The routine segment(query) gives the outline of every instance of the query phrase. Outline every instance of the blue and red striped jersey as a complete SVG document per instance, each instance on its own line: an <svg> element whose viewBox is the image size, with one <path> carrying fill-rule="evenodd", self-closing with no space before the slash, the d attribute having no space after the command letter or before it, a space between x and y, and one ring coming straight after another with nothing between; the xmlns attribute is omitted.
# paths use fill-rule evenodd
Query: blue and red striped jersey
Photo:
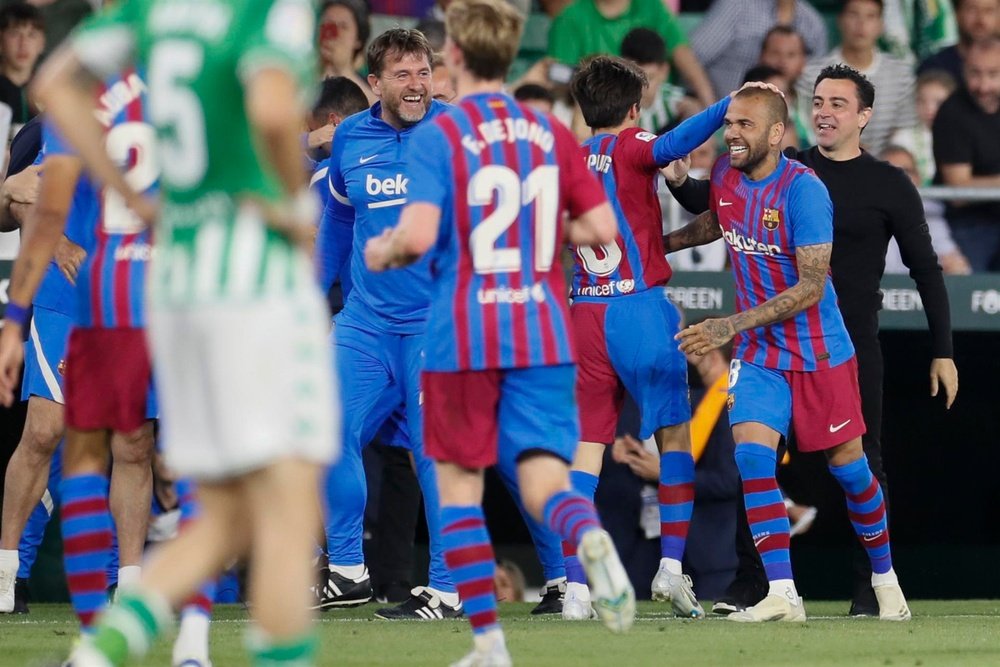
<svg viewBox="0 0 1000 667"><path fill-rule="evenodd" d="M77 326L111 328L143 327L145 323L144 302L146 271L151 252L151 232L125 205L124 201L116 192L98 186L83 172L77 184L67 224L67 236L88 253L77 275ZM110 156L123 170L129 183L139 192L151 195L156 192L159 169L154 152L156 133L146 117L146 86L138 72L128 71L119 78L106 82L99 95L97 117L106 129L105 142ZM42 130L46 155L73 155L74 151L47 122Z"/></svg>
<svg viewBox="0 0 1000 667"><path fill-rule="evenodd" d="M735 279L737 311L744 311L761 304L799 282L795 248L811 245L833 243L833 208L827 189L812 170L799 162L781 156L774 172L759 181L753 181L729 165L729 155L723 155L715 164L711 175L710 206L717 216L727 245ZM794 371L813 371L834 367L850 359L855 352L840 313L831 279L828 274L821 301L792 317L767 326L743 332L737 336L736 357L764 367Z"/></svg>
<svg viewBox="0 0 1000 667"><path fill-rule="evenodd" d="M482 93L463 98L455 107L416 130L409 148L407 170L410 180L408 203L429 203L441 208L441 219L436 248L432 252L433 287L427 332L425 369L435 371L451 371L516 368L572 363L576 358L568 319L567 292L558 254L564 240L564 212L575 218L605 201L600 186L586 168L582 151L569 131L552 118L520 105L504 93Z"/></svg>
<svg viewBox="0 0 1000 667"><path fill-rule="evenodd" d="M640 292L653 287L666 285L672 274L663 245L662 214L657 191L658 169L693 151L712 136L721 125L730 101L727 95L724 99L682 123L675 129L658 136L637 128L626 129L617 135L599 134L586 141L587 165L600 181L616 215L619 233L615 241L604 246L583 246L574 248L573 298L612 297Z"/></svg>

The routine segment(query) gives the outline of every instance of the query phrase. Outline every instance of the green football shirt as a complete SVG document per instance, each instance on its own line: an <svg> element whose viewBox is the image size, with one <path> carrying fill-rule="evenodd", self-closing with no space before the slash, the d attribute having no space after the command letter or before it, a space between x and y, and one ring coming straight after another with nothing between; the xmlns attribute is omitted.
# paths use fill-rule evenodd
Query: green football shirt
<svg viewBox="0 0 1000 667"><path fill-rule="evenodd" d="M254 200L275 201L281 196L280 184L256 144L245 109L244 83L263 67L281 67L294 75L305 92L315 67L314 41L315 15L311 0L129 0L115 5L84 23L72 38L72 48L83 65L100 77L112 76L134 61L144 65L148 87L148 115L157 132L162 214L156 230L156 248L150 281L152 301L160 305L185 305L217 301L245 300L293 291L311 279L307 259L284 238L266 225Z"/></svg>
<svg viewBox="0 0 1000 667"><path fill-rule="evenodd" d="M594 0L575 0L556 17L550 27L548 56L573 67L588 56L596 54L620 55L621 44L624 38L632 29L640 27L651 29L660 34L666 43L668 54L672 54L676 47L687 44L687 37L675 16L666 8L661 0L633 0L622 15L610 19L606 18L599 12Z"/></svg>

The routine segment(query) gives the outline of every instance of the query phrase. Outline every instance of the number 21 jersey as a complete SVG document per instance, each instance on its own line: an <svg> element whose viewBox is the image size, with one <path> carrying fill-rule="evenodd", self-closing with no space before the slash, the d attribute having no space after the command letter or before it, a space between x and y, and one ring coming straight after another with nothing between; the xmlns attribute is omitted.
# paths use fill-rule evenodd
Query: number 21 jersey
<svg viewBox="0 0 1000 667"><path fill-rule="evenodd" d="M67 236L87 253L76 278L77 303L76 324L85 327L114 328L137 328L145 326L144 307L145 277L151 252L150 229L129 211L120 195L110 189L98 187L85 172L79 176L65 230ZM145 117L145 85L138 72L128 71L102 85L98 96L97 117L106 130L105 145L110 157L121 168L130 184L139 192L153 197L157 189L158 166L155 155L155 132ZM75 154L50 124L43 125L43 143L46 157Z"/></svg>
<svg viewBox="0 0 1000 667"><path fill-rule="evenodd" d="M584 154L569 131L546 115L537 113L501 93L482 93L463 98L456 107L417 130L409 148L407 167L410 180L408 203L429 203L441 208L440 228L432 259L433 286L427 333L425 368L431 372L518 368L573 363L576 357L568 324L567 292L559 257L564 231L564 212L574 219L605 201L601 187L585 167Z"/></svg>

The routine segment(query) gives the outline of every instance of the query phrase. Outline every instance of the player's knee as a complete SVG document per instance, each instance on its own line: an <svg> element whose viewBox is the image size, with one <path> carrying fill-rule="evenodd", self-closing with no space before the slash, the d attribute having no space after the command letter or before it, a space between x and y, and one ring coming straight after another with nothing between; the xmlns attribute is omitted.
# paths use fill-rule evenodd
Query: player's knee
<svg viewBox="0 0 1000 667"><path fill-rule="evenodd" d="M25 453L35 458L51 459L63 435L63 423L42 419L29 419L25 424L19 447L24 449Z"/></svg>
<svg viewBox="0 0 1000 667"><path fill-rule="evenodd" d="M152 464L154 448L154 439L152 426L147 424L136 430L126 433L115 433L112 438L111 448L114 461L119 463L148 465Z"/></svg>

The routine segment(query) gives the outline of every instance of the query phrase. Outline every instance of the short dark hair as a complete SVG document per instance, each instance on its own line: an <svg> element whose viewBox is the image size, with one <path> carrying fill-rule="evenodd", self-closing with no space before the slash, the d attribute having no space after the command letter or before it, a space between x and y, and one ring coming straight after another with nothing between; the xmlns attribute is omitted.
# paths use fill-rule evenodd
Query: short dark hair
<svg viewBox="0 0 1000 667"><path fill-rule="evenodd" d="M334 113L343 118L359 112L369 107L368 99L359 85L349 78L340 76L326 78L321 82L319 96L312 110L312 115L318 119L330 113Z"/></svg>
<svg viewBox="0 0 1000 667"><path fill-rule="evenodd" d="M750 87L742 89L736 93L734 99L755 99L763 102L767 108L768 112L769 122L772 125L779 122L789 125L788 108L783 96L766 88Z"/></svg>
<svg viewBox="0 0 1000 667"><path fill-rule="evenodd" d="M513 96L516 100L521 102L534 101L544 101L554 105L555 98L552 92L547 88L539 84L530 83L526 83L521 85L513 91Z"/></svg>
<svg viewBox="0 0 1000 667"><path fill-rule="evenodd" d="M647 28L635 28L625 35L620 48L621 56L640 65L661 64L668 62L667 46L663 38L656 32Z"/></svg>
<svg viewBox="0 0 1000 667"><path fill-rule="evenodd" d="M880 14L884 14L884 0L863 0L865 1L872 2L879 7ZM843 14L846 9L851 2L856 0L844 0L840 10L839 14Z"/></svg>
<svg viewBox="0 0 1000 667"><path fill-rule="evenodd" d="M647 76L638 66L620 57L608 56L596 56L584 62L574 75L570 83L570 90L580 109L588 126L592 128L604 128L616 126L623 122L632 106L640 103L643 91L648 84Z"/></svg>
<svg viewBox="0 0 1000 667"><path fill-rule="evenodd" d="M768 30L761 43L761 52L764 51L768 42L771 37L776 35L785 36L793 36L798 38L806 54L811 54L812 50L806 42L803 36L792 27L785 25L776 25Z"/></svg>
<svg viewBox="0 0 1000 667"><path fill-rule="evenodd" d="M857 70L843 63L825 66L817 77L813 89L814 93L819 83L825 79L840 80L849 80L854 83L861 109L873 108L875 99L875 87L868 78Z"/></svg>
<svg viewBox="0 0 1000 667"><path fill-rule="evenodd" d="M424 34L434 51L441 51L444 45L446 34L446 28L444 22L438 19L430 18L424 18L416 24L415 29Z"/></svg>
<svg viewBox="0 0 1000 667"><path fill-rule="evenodd" d="M773 67L762 64L758 64L746 71L743 79L743 83L754 81L755 82L764 82L774 77L783 77L781 71Z"/></svg>
<svg viewBox="0 0 1000 667"><path fill-rule="evenodd" d="M368 47L367 54L367 67L370 74L379 77L386 66L386 59L393 53L397 59L409 54L425 55L429 65L432 61L434 54L425 36L419 30L402 28L391 28L377 36Z"/></svg>
<svg viewBox="0 0 1000 667"><path fill-rule="evenodd" d="M4 7L0 12L0 31L4 31L9 28L27 24L39 30L44 32L45 28L45 23L44 18L40 10L36 7L25 2L15 2Z"/></svg>
<svg viewBox="0 0 1000 667"><path fill-rule="evenodd" d="M371 29L370 12L367 4L362 0L326 0L323 4L319 13L319 17L329 8L333 6L342 6L350 11L357 27L359 47L355 48L353 55L355 57L364 50L369 38L371 34Z"/></svg>

